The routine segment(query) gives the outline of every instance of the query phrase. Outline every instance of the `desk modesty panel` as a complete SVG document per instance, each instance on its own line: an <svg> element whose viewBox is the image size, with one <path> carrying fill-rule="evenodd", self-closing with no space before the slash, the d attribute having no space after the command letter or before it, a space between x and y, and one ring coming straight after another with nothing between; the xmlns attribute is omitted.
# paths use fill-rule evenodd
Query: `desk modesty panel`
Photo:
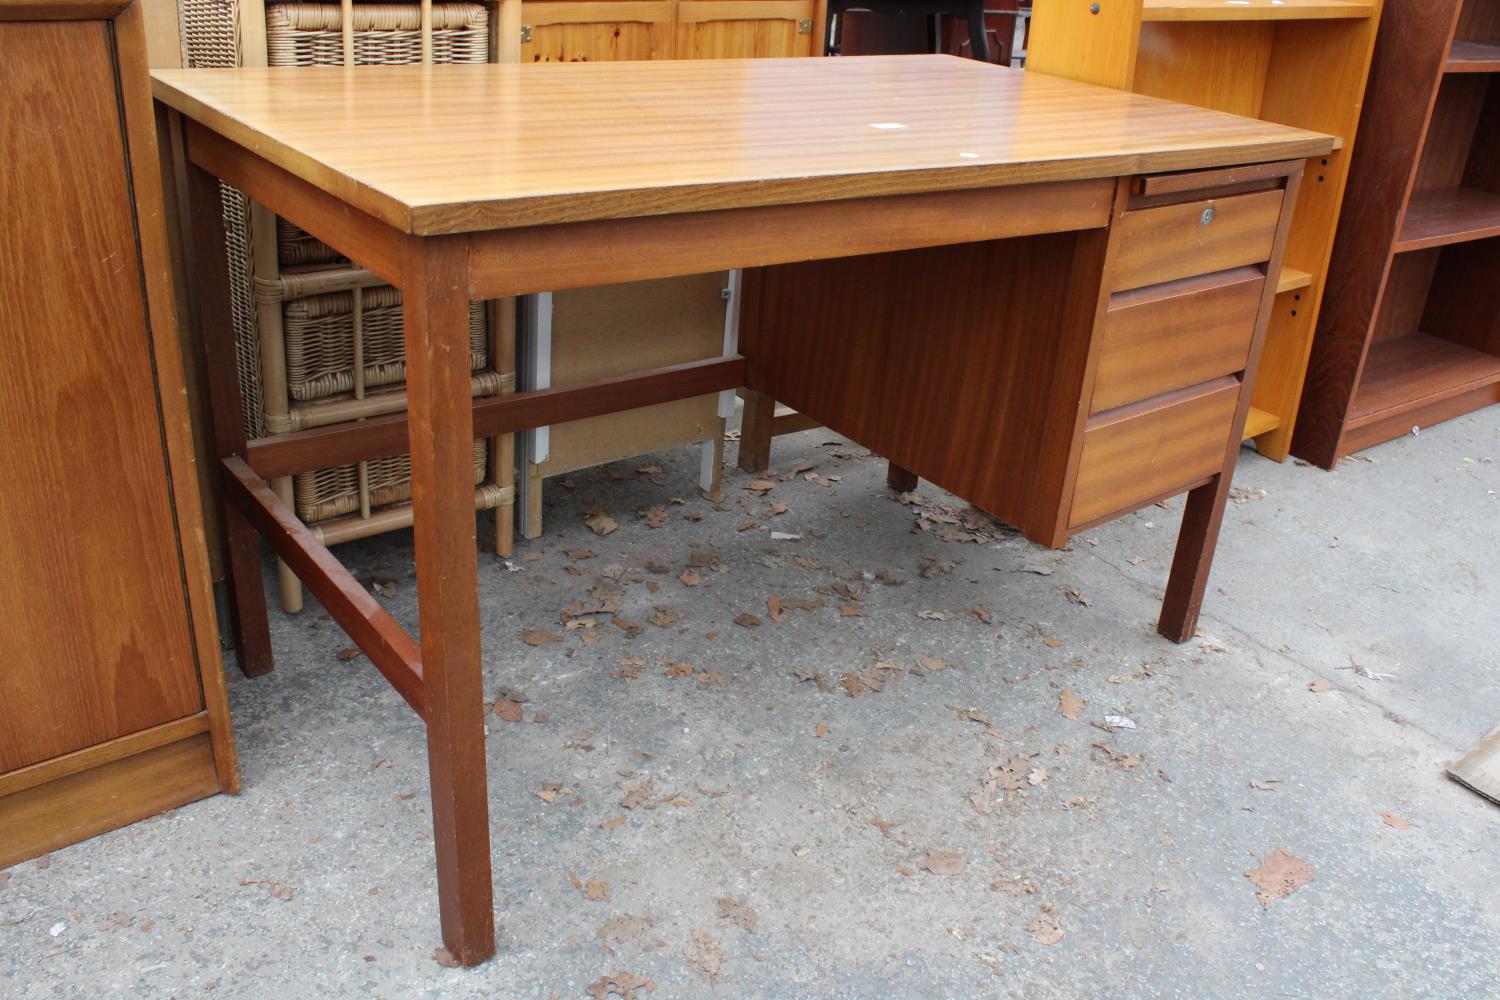
<svg viewBox="0 0 1500 1000"><path fill-rule="evenodd" d="M197 269L242 665L271 660L257 536L272 544L426 724L443 943L460 962L473 965L495 952L470 440L740 387L770 394L894 461L893 482L926 477L1050 544L1161 497L1189 494L1158 629L1175 642L1191 636L1202 601L1274 291L1303 160L1332 149L1328 136L950 57L902 56L853 59L158 72L159 117L183 136ZM221 178L403 289L410 412L246 441L239 421L218 198ZM738 353L560 387L472 401L466 347L470 300L744 267ZM397 624L265 484L273 477L411 450L420 645Z"/></svg>

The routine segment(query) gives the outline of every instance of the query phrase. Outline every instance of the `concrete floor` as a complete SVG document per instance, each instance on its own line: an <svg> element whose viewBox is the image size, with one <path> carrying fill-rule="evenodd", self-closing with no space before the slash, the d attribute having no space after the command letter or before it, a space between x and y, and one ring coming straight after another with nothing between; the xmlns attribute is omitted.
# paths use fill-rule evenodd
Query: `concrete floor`
<svg viewBox="0 0 1500 1000"><path fill-rule="evenodd" d="M649 997L1481 997L1500 991L1500 809L1446 779L1441 768L1500 721L1500 409L1490 409L1376 449L1333 474L1244 455L1198 642L1175 648L1152 633L1181 503L1146 509L1054 554L1012 537L967 544L912 530L920 513L883 489L883 464L817 430L775 444L778 472L809 464L832 484L782 479L764 499L742 489L749 477L727 470L722 505L698 498L695 451L685 449L574 476L550 489L546 538L518 549L515 571L481 554L487 692L521 691L526 722L491 721L488 739L499 955L473 971L435 962L438 927L422 730L397 697L314 606L295 618L273 614L278 670L264 679L229 678L245 788L15 867L0 887L0 993L7 997L582 997L605 976L628 972L655 983ZM563 632L558 615L600 581L624 588L622 615L644 626L635 638L606 623L539 648L521 642L523 629ZM397 580L390 611L416 627L409 534L344 548L358 575ZM1265 907L1244 874L1279 847L1309 863L1314 881ZM903 668L881 690L848 695L840 682L882 661ZM767 597L825 599L826 605L771 622ZM598 538L582 522L597 504L620 526ZM694 554L714 547L694 588L678 579ZM1074 721L1058 711L1064 687L1084 702ZM666 525L653 529L637 512L663 503ZM1106 714L1129 717L1134 730L1099 729ZM919 653L949 668L912 675ZM855 578L856 602L832 589Z"/></svg>

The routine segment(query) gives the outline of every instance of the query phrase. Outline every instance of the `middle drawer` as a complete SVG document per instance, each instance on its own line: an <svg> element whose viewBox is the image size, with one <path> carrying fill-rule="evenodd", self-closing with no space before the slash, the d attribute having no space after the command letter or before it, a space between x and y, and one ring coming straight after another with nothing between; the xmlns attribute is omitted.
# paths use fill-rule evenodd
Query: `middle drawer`
<svg viewBox="0 0 1500 1000"><path fill-rule="evenodd" d="M1091 415L1245 369L1265 278L1259 267L1241 267L1229 271L1183 279L1112 295L1104 322L1098 365L1089 410Z"/></svg>

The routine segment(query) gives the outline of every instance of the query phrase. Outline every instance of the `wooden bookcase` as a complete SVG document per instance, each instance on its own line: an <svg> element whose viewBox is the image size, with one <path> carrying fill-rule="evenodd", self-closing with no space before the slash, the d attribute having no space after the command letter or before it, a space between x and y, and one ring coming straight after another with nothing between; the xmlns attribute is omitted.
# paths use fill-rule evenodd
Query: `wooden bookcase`
<svg viewBox="0 0 1500 1000"><path fill-rule="evenodd" d="M1341 140L1340 149L1309 162L1297 204L1245 434L1267 456L1281 462L1290 452L1314 330L1327 285L1326 276L1382 7L1379 0L1080 0L1053 0L1035 5L1026 69L1333 134Z"/></svg>
<svg viewBox="0 0 1500 1000"><path fill-rule="evenodd" d="M1315 339L1294 453L1329 469L1343 456L1422 427L1500 401L1500 203L1500 89L1493 81L1500 68L1500 0L1389 0L1376 49L1361 131L1380 140L1364 144L1354 161L1345 211L1338 233L1329 279L1329 305Z"/></svg>
<svg viewBox="0 0 1500 1000"><path fill-rule="evenodd" d="M0 148L5 149L0 201L7 222L0 239L0 446L0 545L9 571L0 575L0 645L0 868L220 791L239 790L176 327L162 180L155 137L141 0L0 0Z"/></svg>

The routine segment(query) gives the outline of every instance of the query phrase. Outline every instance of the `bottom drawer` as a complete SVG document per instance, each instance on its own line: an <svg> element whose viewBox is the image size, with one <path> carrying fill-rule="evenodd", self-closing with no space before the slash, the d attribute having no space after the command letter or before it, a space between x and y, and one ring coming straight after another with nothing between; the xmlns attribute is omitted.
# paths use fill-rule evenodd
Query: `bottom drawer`
<svg viewBox="0 0 1500 1000"><path fill-rule="evenodd" d="M1238 379L1225 377L1093 416L1087 425L1069 522L1072 529L1111 514L1128 512L1154 499L1208 477L1223 466L1240 389Z"/></svg>

